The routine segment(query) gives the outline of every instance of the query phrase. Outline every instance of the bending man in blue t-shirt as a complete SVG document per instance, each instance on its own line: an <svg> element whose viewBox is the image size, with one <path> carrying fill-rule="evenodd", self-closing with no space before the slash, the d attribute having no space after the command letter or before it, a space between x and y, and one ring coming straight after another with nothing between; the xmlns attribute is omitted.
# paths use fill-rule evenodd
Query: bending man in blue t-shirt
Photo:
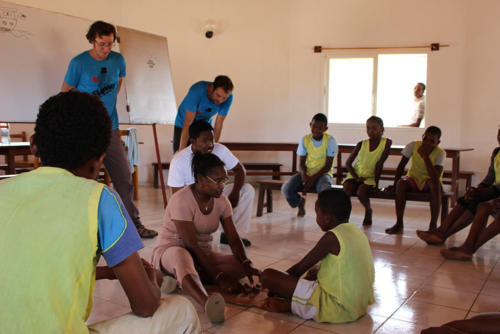
<svg viewBox="0 0 500 334"><path fill-rule="evenodd" d="M135 225L140 237L149 238L155 237L158 233L145 227L139 219L139 212L133 201L133 190L132 177L126 155L120 137L118 116L116 108L117 96L126 73L126 67L124 57L119 53L110 50L116 41L116 31L114 26L106 22L96 21L90 27L86 37L93 46L91 50L83 52L72 59L69 65L61 90L65 92L73 89L99 96L107 110L112 122L112 128L111 141L106 153L104 164L109 173L113 183Z"/></svg>
<svg viewBox="0 0 500 334"><path fill-rule="evenodd" d="M188 142L189 127L194 120L202 120L211 124L213 116L217 114L214 130L214 136L215 142L218 142L222 131L223 123L229 111L233 100L233 84L230 78L224 75L220 75L215 78L214 82L200 81L192 85L188 93L180 105L176 116L173 140L173 152L181 150L187 146Z"/></svg>

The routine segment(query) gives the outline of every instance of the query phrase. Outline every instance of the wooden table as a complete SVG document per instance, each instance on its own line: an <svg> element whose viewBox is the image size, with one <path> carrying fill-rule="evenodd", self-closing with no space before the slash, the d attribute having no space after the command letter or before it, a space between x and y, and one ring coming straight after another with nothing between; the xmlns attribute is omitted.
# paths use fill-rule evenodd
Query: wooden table
<svg viewBox="0 0 500 334"><path fill-rule="evenodd" d="M451 199L451 206L454 206L458 197L458 181L460 169L460 152L471 151L474 149L472 148L444 148L446 153L446 157L452 159L451 191L453 195ZM337 157L337 171L340 171L342 167L342 153L350 153L355 149L356 144L339 144L339 151ZM404 145L392 145L390 149L389 155L397 155L401 156ZM341 184L342 178L342 173L337 173L337 184Z"/></svg>
<svg viewBox="0 0 500 334"><path fill-rule="evenodd" d="M30 142L12 142L9 144L4 144L0 143L0 155L4 155L6 162L8 166L7 174L16 174L15 161L15 156L20 155L27 155L31 154L30 147Z"/></svg>

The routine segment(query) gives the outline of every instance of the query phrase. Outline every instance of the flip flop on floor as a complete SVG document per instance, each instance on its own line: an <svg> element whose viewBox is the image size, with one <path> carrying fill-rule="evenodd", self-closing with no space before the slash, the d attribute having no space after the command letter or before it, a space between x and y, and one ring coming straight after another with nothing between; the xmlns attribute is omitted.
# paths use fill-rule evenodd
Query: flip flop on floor
<svg viewBox="0 0 500 334"><path fill-rule="evenodd" d="M166 294L169 294L175 291L177 287L177 283L176 279L173 276L167 275L163 277L163 282L161 287L161 291Z"/></svg>
<svg viewBox="0 0 500 334"><path fill-rule="evenodd" d="M209 296L205 305L205 311L209 320L213 323L221 323L225 321L225 303L224 299L220 293L214 293Z"/></svg>

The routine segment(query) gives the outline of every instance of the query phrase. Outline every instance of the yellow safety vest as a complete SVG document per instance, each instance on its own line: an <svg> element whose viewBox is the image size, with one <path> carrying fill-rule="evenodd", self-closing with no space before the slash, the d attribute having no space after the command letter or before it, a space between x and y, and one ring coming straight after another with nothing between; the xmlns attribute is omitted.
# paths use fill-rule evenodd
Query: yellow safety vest
<svg viewBox="0 0 500 334"><path fill-rule="evenodd" d="M370 145L369 140L363 140L362 144L357 156L357 160L354 166L354 170L355 170L358 177L364 177L365 179L364 183L368 185L376 186L375 177L375 169L376 165L382 156L386 145L387 139L385 138L381 138L380 142L376 149L370 152ZM344 181L353 177L349 172Z"/></svg>
<svg viewBox="0 0 500 334"><path fill-rule="evenodd" d="M66 170L52 167L42 167L35 170L0 182L0 253L3 257L0 261L0 333L89 333L85 322L91 311L97 259L97 229L98 205L103 185L91 180L76 176Z"/></svg>
<svg viewBox="0 0 500 334"><path fill-rule="evenodd" d="M423 159L418 152L418 150L422 145L422 141L415 141L412 155L412 159L410 168L408 171L407 176L411 177L416 183L418 188L421 190L424 188L426 182L430 177ZM443 151L440 147L436 146L433 150L429 156L429 158L433 166L435 166L436 158L439 153ZM443 170L439 177L441 182Z"/></svg>
<svg viewBox="0 0 500 334"><path fill-rule="evenodd" d="M323 134L321 145L319 147L315 147L312 138L312 134L304 136L304 145L307 153L305 165L307 170L306 172L308 176L314 175L320 170L322 169L326 162L327 156L328 145L329 139L331 136L327 134ZM333 162L332 167L327 174L333 175Z"/></svg>
<svg viewBox="0 0 500 334"><path fill-rule="evenodd" d="M316 320L320 322L340 323L354 321L366 313L367 307L375 302L373 288L375 274L373 261L368 240L362 231L354 225L349 223L343 223L330 230L338 239L340 246L340 251L338 255L329 254L322 260L317 276L318 284L308 302L316 307L317 311Z"/></svg>

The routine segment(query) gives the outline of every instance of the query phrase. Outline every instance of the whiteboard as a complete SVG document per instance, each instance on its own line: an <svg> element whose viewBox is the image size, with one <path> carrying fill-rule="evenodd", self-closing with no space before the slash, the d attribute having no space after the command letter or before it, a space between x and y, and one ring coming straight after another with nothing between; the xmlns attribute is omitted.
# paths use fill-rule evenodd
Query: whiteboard
<svg viewBox="0 0 500 334"><path fill-rule="evenodd" d="M0 1L0 121L13 122L35 122L39 105L49 97L59 92L70 60L80 53L91 48L91 44L86 40L85 35L93 21ZM155 35L157 41L164 39L165 48L145 43L143 51L155 57L154 61L162 65L163 83L168 91L161 85L152 87L131 84L131 78L126 78L117 101L117 109L121 123L172 123L176 112L166 39ZM127 64L127 72L140 79L147 80L148 74L140 74L146 68L140 59L136 61L131 51L131 62L125 57ZM132 101L130 112L126 111L126 100L127 84L129 84ZM118 31L131 32L129 38L150 35L121 27ZM131 49L132 41L126 42L122 37L121 42ZM153 77L160 71L149 71L148 73L154 72ZM114 51L121 51L119 45ZM153 48L150 53L147 48ZM169 68L165 72L164 66ZM142 96L139 100L136 96ZM161 98L161 102L156 102Z"/></svg>
<svg viewBox="0 0 500 334"><path fill-rule="evenodd" d="M164 37L138 31L119 26L118 31L120 38L120 52L125 58L127 65L127 76L125 80L126 99L128 104L130 123L143 124L159 123L168 124L174 124L176 113L176 103L169 61L167 39Z"/></svg>

